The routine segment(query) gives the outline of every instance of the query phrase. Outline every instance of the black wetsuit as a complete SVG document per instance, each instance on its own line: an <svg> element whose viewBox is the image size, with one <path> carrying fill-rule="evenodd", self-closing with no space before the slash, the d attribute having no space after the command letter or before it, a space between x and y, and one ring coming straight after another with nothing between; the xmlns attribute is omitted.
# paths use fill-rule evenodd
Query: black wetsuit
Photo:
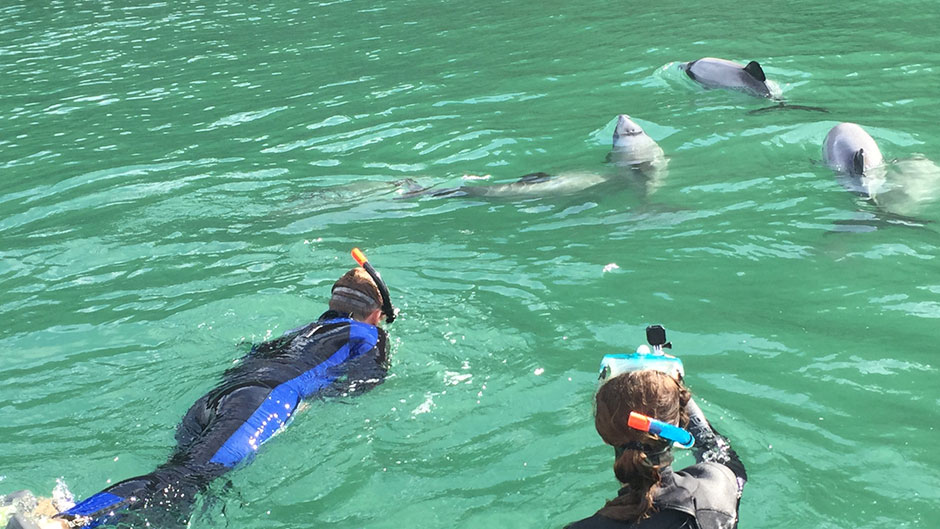
<svg viewBox="0 0 940 529"><path fill-rule="evenodd" d="M599 513L568 525L565 529L731 529L737 526L737 514L741 493L747 478L744 466L726 438L717 433L710 425L696 404L691 400L687 407L690 417L689 429L695 438L693 450L697 463L676 473L668 466L661 470L661 482L654 495L654 510L649 517L639 522L628 522L611 519ZM620 496L628 492L625 487L619 491Z"/></svg>
<svg viewBox="0 0 940 529"><path fill-rule="evenodd" d="M315 322L291 331L277 339L257 345L234 367L226 371L222 382L193 405L183 419L176 434L177 446L168 461L149 474L122 481L90 497L59 515L66 518L87 517L91 526L109 522L123 509L159 507L185 515L194 495L206 487L210 481L250 458L261 445L289 422L301 401L310 397L361 393L384 381L388 366L387 333L377 327L350 319L347 315L328 310Z"/></svg>

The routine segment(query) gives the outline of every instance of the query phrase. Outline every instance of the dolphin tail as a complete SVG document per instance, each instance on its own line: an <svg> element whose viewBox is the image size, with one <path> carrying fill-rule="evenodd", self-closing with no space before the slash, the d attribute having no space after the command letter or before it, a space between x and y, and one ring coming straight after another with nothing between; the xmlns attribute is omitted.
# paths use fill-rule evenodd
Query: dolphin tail
<svg viewBox="0 0 940 529"><path fill-rule="evenodd" d="M811 111L825 113L829 112L827 109L820 107L787 104L781 101L774 105L746 112L749 115L754 115L770 111L781 110L798 110Z"/></svg>
<svg viewBox="0 0 940 529"><path fill-rule="evenodd" d="M920 219L915 217L892 213L884 213L883 216L886 223L892 225L910 227L923 229L927 229L927 225L932 224L933 221L926 219Z"/></svg>
<svg viewBox="0 0 940 529"><path fill-rule="evenodd" d="M919 219L912 217L888 213L883 211L864 219L844 220L838 220L833 222L833 230L826 233L826 235L838 232L851 232L858 233L873 232L879 229L886 229L892 227L912 228L922 230L932 231L929 225L933 224L931 220Z"/></svg>
<svg viewBox="0 0 940 529"><path fill-rule="evenodd" d="M760 82L766 82L766 76L758 62L754 61L750 61L744 68L744 71Z"/></svg>

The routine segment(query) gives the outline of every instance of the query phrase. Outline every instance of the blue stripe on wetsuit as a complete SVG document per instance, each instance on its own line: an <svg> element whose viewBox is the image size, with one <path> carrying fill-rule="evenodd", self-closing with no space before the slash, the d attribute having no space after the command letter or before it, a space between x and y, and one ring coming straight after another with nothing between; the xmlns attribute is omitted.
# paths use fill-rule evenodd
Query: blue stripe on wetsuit
<svg viewBox="0 0 940 529"><path fill-rule="evenodd" d="M376 327L347 319L339 319L322 322L326 324L350 322L349 341L322 363L294 378L278 385L271 391L266 399L256 410L223 444L209 461L229 467L233 466L250 456L282 427L289 422L301 400L326 387L337 378L338 374L329 372L334 368L369 351L378 343L378 333Z"/></svg>
<svg viewBox="0 0 940 529"><path fill-rule="evenodd" d="M64 514L74 516L90 516L108 508L113 507L125 502L125 498L116 495L108 492L100 492L77 504L63 513ZM86 529L90 529L99 525L103 522L103 518L99 518L86 525Z"/></svg>

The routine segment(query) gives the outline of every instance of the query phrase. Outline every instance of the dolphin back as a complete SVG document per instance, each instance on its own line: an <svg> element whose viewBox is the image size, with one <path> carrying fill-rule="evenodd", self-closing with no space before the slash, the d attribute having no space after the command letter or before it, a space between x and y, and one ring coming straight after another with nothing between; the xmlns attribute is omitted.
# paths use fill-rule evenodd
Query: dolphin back
<svg viewBox="0 0 940 529"><path fill-rule="evenodd" d="M762 68L756 61L752 61L745 65L723 59L707 57L684 64L682 68L690 78L706 88L715 89L727 89L741 91L753 96L771 98L772 94L767 84L767 80Z"/></svg>
<svg viewBox="0 0 940 529"><path fill-rule="evenodd" d="M874 139L859 125L852 123L840 123L831 129L827 135L823 145L822 155L824 163L834 170L858 176L864 174L874 168L884 164L884 159Z"/></svg>

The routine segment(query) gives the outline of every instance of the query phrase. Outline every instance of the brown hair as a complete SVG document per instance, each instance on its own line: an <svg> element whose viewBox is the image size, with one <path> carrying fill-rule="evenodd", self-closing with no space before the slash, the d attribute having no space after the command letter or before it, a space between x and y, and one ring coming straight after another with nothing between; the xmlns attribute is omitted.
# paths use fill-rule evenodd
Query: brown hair
<svg viewBox="0 0 940 529"><path fill-rule="evenodd" d="M651 369L620 374L605 383L597 390L595 402L595 427L604 442L615 447L617 456L613 467L615 475L625 488L618 497L607 502L599 513L608 518L624 521L635 522L648 517L653 509L653 497L661 479L660 469L669 465L672 460L668 442L642 431L632 429L627 424L630 412L634 411L657 419L684 427L688 425L688 416L685 407L692 395L682 384L666 374Z"/></svg>
<svg viewBox="0 0 940 529"><path fill-rule="evenodd" d="M381 293L369 274L361 266L350 270L335 282L332 288L329 309L340 312L349 313L354 319L363 320L371 313L382 306L382 300Z"/></svg>

